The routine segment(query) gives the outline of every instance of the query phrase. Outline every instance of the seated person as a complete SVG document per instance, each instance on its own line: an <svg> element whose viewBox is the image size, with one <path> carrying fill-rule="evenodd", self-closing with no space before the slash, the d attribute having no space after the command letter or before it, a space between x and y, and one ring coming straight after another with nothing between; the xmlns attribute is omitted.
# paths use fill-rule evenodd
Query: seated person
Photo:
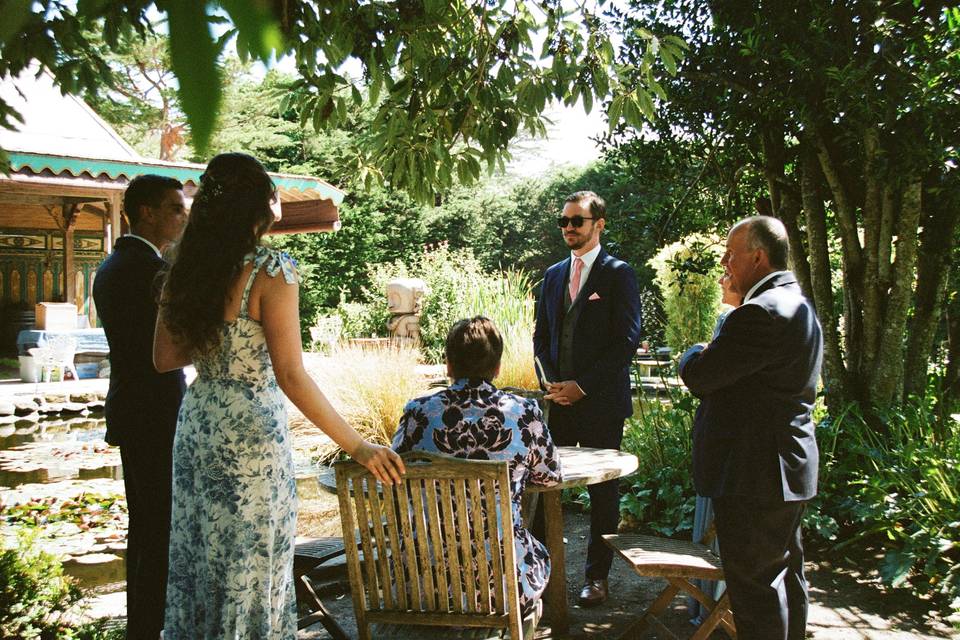
<svg viewBox="0 0 960 640"><path fill-rule="evenodd" d="M545 589L550 573L550 560L546 549L521 523L521 497L528 482L546 486L557 484L562 479L559 458L537 402L500 391L490 382L498 375L503 348L502 336L490 319L479 316L456 322L447 336L445 352L448 374L454 384L439 392L412 400L406 406L393 442L396 452L423 451L476 460L505 460L510 462L513 524L522 618L529 614Z"/></svg>

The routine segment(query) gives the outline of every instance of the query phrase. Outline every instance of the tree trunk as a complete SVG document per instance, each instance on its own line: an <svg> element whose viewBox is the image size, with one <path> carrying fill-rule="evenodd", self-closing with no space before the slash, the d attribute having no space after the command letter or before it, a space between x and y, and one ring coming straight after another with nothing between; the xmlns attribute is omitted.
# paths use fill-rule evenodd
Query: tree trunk
<svg viewBox="0 0 960 640"><path fill-rule="evenodd" d="M917 260L918 230L922 208L922 182L919 176L907 176L901 202L901 213L897 226L897 236L892 274L892 284L880 332L880 343L874 369L875 376L869 388L871 404L876 407L884 406L900 399L901 393L897 386L903 374L905 341L904 337L913 289L913 282Z"/></svg>
<svg viewBox="0 0 960 640"><path fill-rule="evenodd" d="M863 308L863 350L862 369L865 373L874 371L874 364L880 339L880 329L883 323L883 301L886 295L888 285L880 275L881 267L880 263L881 246L888 247L891 241L880 223L882 215L882 190L880 185L885 175L880 165L880 150L879 133L875 127L868 127L864 135L865 167L865 194L863 212ZM885 252L888 261L890 252Z"/></svg>
<svg viewBox="0 0 960 640"><path fill-rule="evenodd" d="M926 390L928 362L935 356L933 343L939 321L950 273L951 262L960 214L960 208L953 202L940 207L935 195L927 196L917 271L917 281L914 299L914 310L909 333L904 376L904 394L922 396Z"/></svg>
<svg viewBox="0 0 960 640"><path fill-rule="evenodd" d="M824 342L824 380L827 406L836 416L851 399L848 395L847 370L844 364L837 324L836 310L834 304L828 246L828 238L823 195L821 191L822 177L816 156L807 144L801 152L801 191L806 223L811 285L810 292L822 327Z"/></svg>
<svg viewBox="0 0 960 640"><path fill-rule="evenodd" d="M800 201L791 189L782 189L781 202L781 207L776 213L777 217L784 222L788 235L792 268L805 295L812 296L811 270L808 258L808 252L804 242L804 238L799 226L798 221L802 209Z"/></svg>
<svg viewBox="0 0 960 640"><path fill-rule="evenodd" d="M843 263L844 327L844 343L848 369L851 373L848 391L853 391L859 401L867 397L871 371L864 368L863 353L863 253L858 234L855 205L851 196L852 189L843 176L835 157L836 153L819 127L811 121L808 125L822 174L833 198L837 223L840 230L841 252Z"/></svg>

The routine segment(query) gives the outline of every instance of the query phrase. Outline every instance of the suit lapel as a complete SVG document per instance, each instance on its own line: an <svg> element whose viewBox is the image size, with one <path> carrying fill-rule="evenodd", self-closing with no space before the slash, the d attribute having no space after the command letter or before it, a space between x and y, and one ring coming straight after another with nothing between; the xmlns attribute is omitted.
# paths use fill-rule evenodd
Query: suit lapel
<svg viewBox="0 0 960 640"><path fill-rule="evenodd" d="M571 262L569 256L565 261L558 278L556 278L556 282L551 285L552 287L553 300L555 300L555 305L553 310L557 319L562 319L566 312L564 301L565 299L565 290L569 278Z"/></svg>
<svg viewBox="0 0 960 640"><path fill-rule="evenodd" d="M789 271L784 271L774 276L767 281L755 292L751 298L751 300L768 291L776 287L797 283L795 275Z"/></svg>

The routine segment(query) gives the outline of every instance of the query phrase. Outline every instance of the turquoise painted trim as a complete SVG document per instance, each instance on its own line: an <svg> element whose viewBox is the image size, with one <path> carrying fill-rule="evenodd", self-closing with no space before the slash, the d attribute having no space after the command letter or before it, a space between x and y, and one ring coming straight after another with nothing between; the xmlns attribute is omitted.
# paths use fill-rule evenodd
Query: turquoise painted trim
<svg viewBox="0 0 960 640"><path fill-rule="evenodd" d="M94 177L103 174L113 179L123 177L129 180L139 175L150 173L174 178L182 182L197 184L204 169L203 165L195 165L164 163L159 161L147 161L141 162L83 158L13 151L9 152L11 171L26 169L39 173L45 169L57 174L67 172L76 177L86 173ZM303 192L311 190L318 192L322 199L330 199L339 207L345 195L342 191L318 178L275 173L270 175L278 189Z"/></svg>

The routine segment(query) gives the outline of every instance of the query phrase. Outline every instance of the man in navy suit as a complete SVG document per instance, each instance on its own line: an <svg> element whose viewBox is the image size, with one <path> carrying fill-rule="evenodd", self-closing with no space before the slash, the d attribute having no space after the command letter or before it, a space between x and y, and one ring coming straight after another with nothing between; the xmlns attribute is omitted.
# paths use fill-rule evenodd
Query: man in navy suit
<svg viewBox="0 0 960 640"><path fill-rule="evenodd" d="M619 449L622 439L624 420L632 414L629 368L639 343L640 319L638 287L634 271L628 264L608 254L599 244L606 220L605 202L593 192L583 191L569 196L557 221L571 255L545 271L538 307L534 335L534 352L543 368L541 381L548 392L544 397L550 402L548 424L554 442L559 445ZM585 570L586 580L580 595L580 605L593 606L602 603L608 595L607 578L612 561L612 552L603 542L602 535L616 532L619 521L619 501L618 480L588 486L591 503L591 525ZM542 539L542 511L538 511L533 530Z"/></svg>
<svg viewBox="0 0 960 640"><path fill-rule="evenodd" d="M692 393L701 399L693 430L693 470L697 493L714 499L716 529L736 627L741 640L803 640L805 633L808 601L803 566L801 523L805 502L817 494L818 452L811 415L822 359L822 333L814 310L787 267L789 247L786 230L778 219L759 215L739 222L729 231L723 263L732 291L743 296L743 304L727 316L717 336L709 344L692 346L680 359L680 375Z"/></svg>
<svg viewBox="0 0 960 640"><path fill-rule="evenodd" d="M124 195L124 210L132 233L118 238L113 251L97 270L92 294L110 346L111 375L105 410L107 442L120 448L129 518L126 561L127 581L127 639L157 639L163 626L171 507L172 449L177 416L185 385L182 370L161 374L152 366L153 337L157 311L157 274L166 264L161 254L166 246L179 238L187 219L181 182L157 175L142 175L131 181Z"/></svg>

